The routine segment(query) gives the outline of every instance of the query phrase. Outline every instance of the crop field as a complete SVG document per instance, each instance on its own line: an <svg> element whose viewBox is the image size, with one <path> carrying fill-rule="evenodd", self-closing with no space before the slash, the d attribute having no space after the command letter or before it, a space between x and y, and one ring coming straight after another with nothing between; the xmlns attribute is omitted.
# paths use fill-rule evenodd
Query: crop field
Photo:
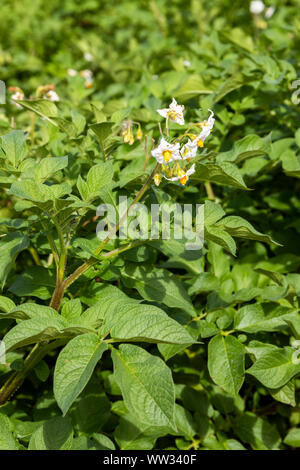
<svg viewBox="0 0 300 470"><path fill-rule="evenodd" d="M1 2L0 61L0 450L86 450L119 451L288 450L300 448L300 128L300 21L298 1L160 0L7 0Z"/></svg>

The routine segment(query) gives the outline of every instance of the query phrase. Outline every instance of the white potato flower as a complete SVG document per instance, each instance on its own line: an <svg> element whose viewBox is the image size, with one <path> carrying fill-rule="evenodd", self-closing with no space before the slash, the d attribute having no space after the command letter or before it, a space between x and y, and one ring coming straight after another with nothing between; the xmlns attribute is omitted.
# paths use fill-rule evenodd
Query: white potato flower
<svg viewBox="0 0 300 470"><path fill-rule="evenodd" d="M91 70L87 69L80 71L80 75L85 79L85 87L88 88L92 88L93 84L93 72Z"/></svg>
<svg viewBox="0 0 300 470"><path fill-rule="evenodd" d="M167 178L165 175L164 178L170 181L177 181L179 180L181 185L184 186L187 182L191 174L195 173L195 164L193 164L186 172L183 168L178 168L176 172L177 174L177 175L171 178Z"/></svg>
<svg viewBox="0 0 300 470"><path fill-rule="evenodd" d="M84 53L84 58L85 60L90 62L93 61L93 55L91 53L87 52Z"/></svg>
<svg viewBox="0 0 300 470"><path fill-rule="evenodd" d="M183 160L188 160L192 158L195 158L197 151L197 149L198 147L196 142L189 139L188 140L188 141L182 148L180 152Z"/></svg>
<svg viewBox="0 0 300 470"><path fill-rule="evenodd" d="M67 72L70 77L75 77L78 73L75 69L69 68L67 71Z"/></svg>
<svg viewBox="0 0 300 470"><path fill-rule="evenodd" d="M172 101L172 102L168 108L160 109L156 111L163 117L177 123L181 125L184 125L184 119L183 115L184 109L184 105L178 105L174 97Z"/></svg>
<svg viewBox="0 0 300 470"><path fill-rule="evenodd" d="M214 115L213 111L209 110L211 114L210 114L209 118L201 123L200 124L202 129L200 133L195 139L193 142L199 147L203 147L205 139L208 137L213 127L215 122Z"/></svg>
<svg viewBox="0 0 300 470"><path fill-rule="evenodd" d="M86 80L87 80L91 81L93 77L93 72L91 70L87 69L80 71L80 75Z"/></svg>
<svg viewBox="0 0 300 470"><path fill-rule="evenodd" d="M49 90L44 96L44 98L50 101L55 102L60 101L60 99L57 93L53 90Z"/></svg>
<svg viewBox="0 0 300 470"><path fill-rule="evenodd" d="M265 7L263 1L259 0L254 0L250 2L250 12L253 14L260 14L264 11Z"/></svg>
<svg viewBox="0 0 300 470"><path fill-rule="evenodd" d="M179 143L173 144L168 143L162 136L159 146L151 152L152 156L156 159L158 163L162 164L166 163L170 163L177 160L181 160L180 149L180 145Z"/></svg>
<svg viewBox="0 0 300 470"><path fill-rule="evenodd" d="M265 12L265 18L268 19L272 17L275 11L275 7L273 6L271 6L267 8Z"/></svg>
<svg viewBox="0 0 300 470"><path fill-rule="evenodd" d="M18 108L21 109L22 107L22 106L14 101L15 100L24 100L24 94L18 91L16 92L15 93L11 95L12 103L13 104Z"/></svg>

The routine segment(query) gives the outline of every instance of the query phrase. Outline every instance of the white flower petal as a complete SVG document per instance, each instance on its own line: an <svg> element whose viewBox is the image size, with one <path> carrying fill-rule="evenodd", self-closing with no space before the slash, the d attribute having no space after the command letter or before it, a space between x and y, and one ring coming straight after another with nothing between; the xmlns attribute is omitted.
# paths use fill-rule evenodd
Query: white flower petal
<svg viewBox="0 0 300 470"><path fill-rule="evenodd" d="M156 111L163 117L166 118L169 110L166 108L164 109L160 109Z"/></svg>
<svg viewBox="0 0 300 470"><path fill-rule="evenodd" d="M265 7L263 1L259 0L253 0L255 1L251 1L250 6L250 12L253 14L259 14L263 12Z"/></svg>

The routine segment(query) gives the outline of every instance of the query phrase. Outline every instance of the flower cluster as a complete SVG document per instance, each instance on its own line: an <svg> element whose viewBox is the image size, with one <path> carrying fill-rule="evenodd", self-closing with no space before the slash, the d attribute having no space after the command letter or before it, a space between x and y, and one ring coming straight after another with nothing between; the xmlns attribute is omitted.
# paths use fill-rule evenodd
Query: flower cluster
<svg viewBox="0 0 300 470"><path fill-rule="evenodd" d="M132 128L135 123L137 126L136 137L139 141L140 140L142 139L143 135L140 124L137 122L128 120L123 123L121 133L124 143L128 143L129 145L133 144L135 140Z"/></svg>
<svg viewBox="0 0 300 470"><path fill-rule="evenodd" d="M70 77L74 77L78 75L79 75L84 78L85 82L85 88L87 88L89 89L93 87L93 73L92 71L88 69L82 70L78 72L75 69L69 68L67 72Z"/></svg>
<svg viewBox="0 0 300 470"><path fill-rule="evenodd" d="M199 127L201 130L199 134L194 134L186 133L181 137L189 137L187 142L181 146L178 140L173 143L169 143L162 135L159 145L150 152L160 165L159 170L154 177L154 182L158 187L163 177L170 181L179 181L181 185L185 185L189 179L190 175L195 172L195 163L190 168L186 169L186 163L196 157L197 149L203 147L205 139L209 136L215 121L213 112L209 109L210 113L209 119L196 124L192 127ZM160 115L166 118L166 121L170 120L182 125L184 124L184 106L178 105L174 97L169 108L157 110Z"/></svg>
<svg viewBox="0 0 300 470"><path fill-rule="evenodd" d="M36 93L36 98L40 98L55 102L59 101L60 99L58 95L55 91L55 86L54 84L50 84L48 85L42 85L37 88ZM23 90L18 87L9 87L9 90L11 94L11 103L15 106L19 108L23 107L18 103L15 101L21 101L25 99L25 95L23 91Z"/></svg>
<svg viewBox="0 0 300 470"><path fill-rule="evenodd" d="M60 100L59 96L58 95L55 91L55 85L53 84L49 84L49 85L38 86L36 93L37 98L41 98L46 99L50 101L56 102Z"/></svg>

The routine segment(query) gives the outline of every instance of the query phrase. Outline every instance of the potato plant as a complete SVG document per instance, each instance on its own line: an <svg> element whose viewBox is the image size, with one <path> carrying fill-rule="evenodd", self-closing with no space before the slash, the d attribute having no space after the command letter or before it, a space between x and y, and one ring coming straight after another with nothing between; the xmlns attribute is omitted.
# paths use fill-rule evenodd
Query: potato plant
<svg viewBox="0 0 300 470"><path fill-rule="evenodd" d="M300 133L298 127L300 98L298 2L246 2L179 0L77 2L9 0L1 8L0 87L0 272L0 450L246 450L284 450L300 447L299 421L300 321L299 313L300 271L299 219ZM152 221L159 211L154 230ZM199 228L201 235L192 243Z"/></svg>

